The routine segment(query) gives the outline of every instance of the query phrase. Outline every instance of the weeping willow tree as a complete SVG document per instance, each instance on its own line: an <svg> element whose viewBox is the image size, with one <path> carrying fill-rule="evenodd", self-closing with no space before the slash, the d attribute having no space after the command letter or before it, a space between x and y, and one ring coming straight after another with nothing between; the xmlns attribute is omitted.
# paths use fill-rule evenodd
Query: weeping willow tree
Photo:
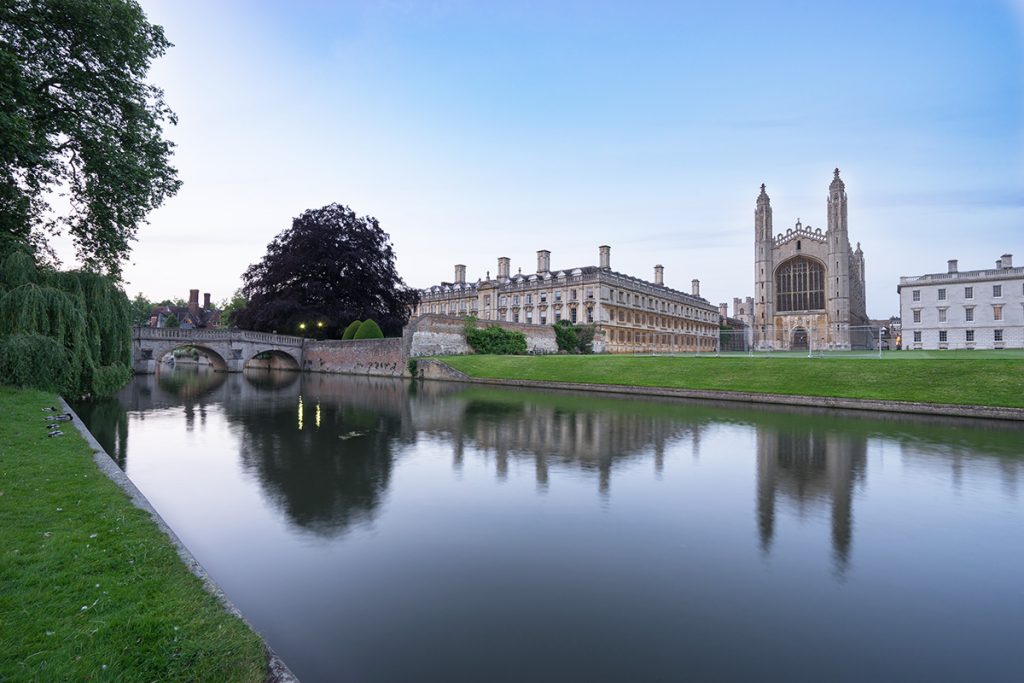
<svg viewBox="0 0 1024 683"><path fill-rule="evenodd" d="M82 271L53 271L36 268L31 256L15 251L4 260L0 282L0 375L5 382L56 390L72 395L107 395L114 392L128 380L131 348L129 303L125 294L108 278L95 273ZM58 367L61 376L54 380Z"/></svg>

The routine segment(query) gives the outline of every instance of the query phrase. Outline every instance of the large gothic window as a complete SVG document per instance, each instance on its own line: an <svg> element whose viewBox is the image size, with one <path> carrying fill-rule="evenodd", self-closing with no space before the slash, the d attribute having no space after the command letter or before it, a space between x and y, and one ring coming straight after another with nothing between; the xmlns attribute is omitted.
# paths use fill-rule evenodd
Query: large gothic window
<svg viewBox="0 0 1024 683"><path fill-rule="evenodd" d="M805 257L796 257L783 263L776 272L776 291L777 311L820 310L825 309L825 296L824 292L825 276L824 267L816 261Z"/></svg>

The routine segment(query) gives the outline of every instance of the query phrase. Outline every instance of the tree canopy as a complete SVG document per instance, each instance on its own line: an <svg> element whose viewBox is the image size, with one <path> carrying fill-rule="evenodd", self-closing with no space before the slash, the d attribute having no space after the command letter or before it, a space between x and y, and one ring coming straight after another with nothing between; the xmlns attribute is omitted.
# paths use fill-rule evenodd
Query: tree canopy
<svg viewBox="0 0 1024 683"><path fill-rule="evenodd" d="M180 188L176 169L170 165L173 144L163 138L163 125L177 123L174 114L165 103L162 90L144 81L151 62L170 46L161 27L149 23L136 0L3 0L0 7L0 256L28 247L38 261L53 260L47 237L68 232L84 267L120 278L121 266L146 215ZM57 210L51 203L56 196L68 207Z"/></svg>
<svg viewBox="0 0 1024 683"><path fill-rule="evenodd" d="M323 322L328 335L338 337L345 324L354 319L376 319L385 334L397 334L408 320L409 308L417 303L418 293L404 284L395 267L395 255L388 236L372 216L359 217L347 206L332 204L322 208L308 210L293 220L292 226L275 237L262 260L250 266L243 275L242 291L249 304L235 314L234 321L240 328L294 334L301 323L312 324Z"/></svg>

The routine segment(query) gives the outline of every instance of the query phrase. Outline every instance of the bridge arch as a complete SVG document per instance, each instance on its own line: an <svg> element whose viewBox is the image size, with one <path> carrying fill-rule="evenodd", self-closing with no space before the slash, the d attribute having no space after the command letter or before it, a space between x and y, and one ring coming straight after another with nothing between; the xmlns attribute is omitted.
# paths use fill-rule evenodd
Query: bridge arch
<svg viewBox="0 0 1024 683"><path fill-rule="evenodd" d="M160 363L165 356L172 353L176 350L184 348L193 348L209 359L212 369L216 372L228 372L229 368L227 360L222 353L217 350L210 345L188 341L158 347L152 355L159 369Z"/></svg>
<svg viewBox="0 0 1024 683"><path fill-rule="evenodd" d="M269 348L258 351L245 361L243 367L247 369L258 369L279 370L298 371L301 369L300 360L290 353L280 349L272 349Z"/></svg>

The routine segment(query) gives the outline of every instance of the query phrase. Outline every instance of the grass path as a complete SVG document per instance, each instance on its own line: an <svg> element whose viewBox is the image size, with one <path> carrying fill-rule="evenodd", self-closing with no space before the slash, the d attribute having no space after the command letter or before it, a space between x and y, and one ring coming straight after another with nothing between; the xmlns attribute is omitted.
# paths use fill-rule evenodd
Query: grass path
<svg viewBox="0 0 1024 683"><path fill-rule="evenodd" d="M134 507L124 493L95 467L90 448L73 427L65 423L64 437L47 438L43 407L55 405L56 397L46 393L0 387L0 610L0 681L262 681L266 676L266 657L261 640L240 620L228 614L181 562L174 548L146 513Z"/></svg>
<svg viewBox="0 0 1024 683"><path fill-rule="evenodd" d="M615 356L607 355L495 356L475 355L442 357L443 361L473 377L747 392L1007 407L1024 407L1024 354L938 358L922 355L894 353L880 358L712 357Z"/></svg>

